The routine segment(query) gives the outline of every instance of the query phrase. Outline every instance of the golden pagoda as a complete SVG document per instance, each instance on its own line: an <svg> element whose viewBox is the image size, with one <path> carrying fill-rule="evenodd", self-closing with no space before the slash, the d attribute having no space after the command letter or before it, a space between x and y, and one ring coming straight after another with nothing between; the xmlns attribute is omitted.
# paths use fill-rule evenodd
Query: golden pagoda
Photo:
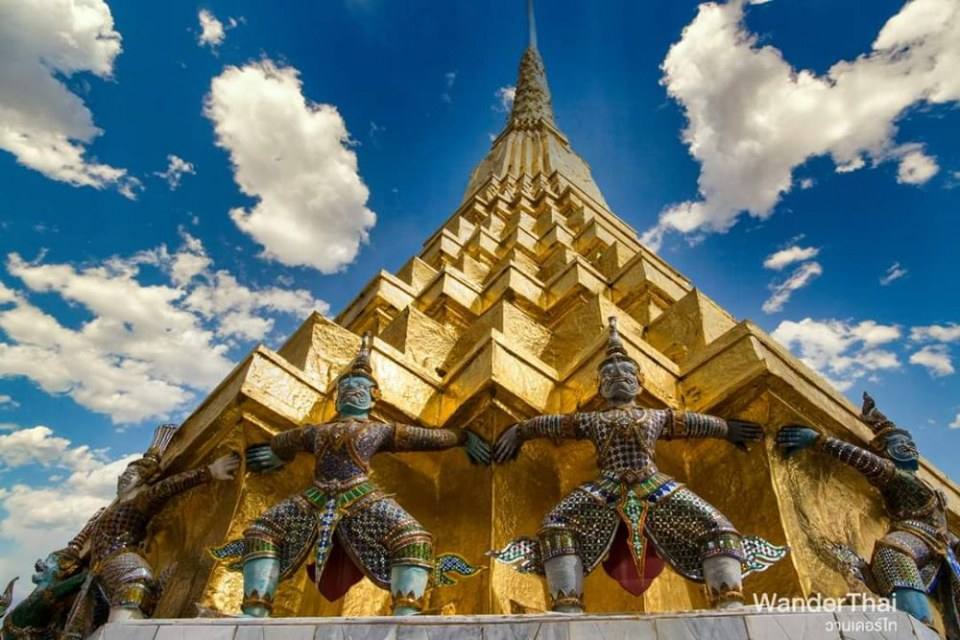
<svg viewBox="0 0 960 640"><path fill-rule="evenodd" d="M363 331L372 331L372 365L383 393L374 413L387 419L436 427L468 427L492 440L510 424L538 414L572 411L597 405L596 367L604 352L607 318L616 315L625 346L642 369L646 385L639 403L753 420L766 426L768 439L745 454L723 441L674 441L659 444L658 465L726 513L739 529L791 547L789 556L770 570L745 580L746 597L763 592L787 596L839 596L849 591L846 579L830 561L829 544L840 541L867 556L888 523L880 499L858 473L821 456L807 456L801 464L782 459L771 435L780 425L800 421L847 440L867 441L872 435L847 399L753 323L735 319L640 241L635 230L610 210L585 161L574 150L554 119L546 76L532 24L530 42L521 59L513 108L505 127L471 175L461 204L397 274L381 271L333 320L314 312L277 352L258 345L205 399L179 429L162 462L168 472L192 468L227 450L240 451L281 431L333 417L333 381L354 357ZM544 582L484 557L516 535L534 533L548 508L593 472L594 456L589 443L529 442L518 460L503 466L471 467L462 452L385 454L376 457L373 477L434 534L437 552L458 552L487 571L429 594L428 611L465 614L541 611L547 608ZM237 536L265 508L311 484L313 460L305 454L278 473L238 474L238 480L200 487L172 501L153 522L146 557L170 575L155 617L194 617L196 605L237 614L242 594L242 577L216 565L205 550ZM666 570L642 597L632 597L600 570L586 581L586 606L591 612L692 610L707 607L702 588ZM304 571L280 585L273 616L375 615L388 613L390 596L365 579L337 602L324 602ZM925 460L920 474L947 494L953 526L960 515L960 489Z"/></svg>

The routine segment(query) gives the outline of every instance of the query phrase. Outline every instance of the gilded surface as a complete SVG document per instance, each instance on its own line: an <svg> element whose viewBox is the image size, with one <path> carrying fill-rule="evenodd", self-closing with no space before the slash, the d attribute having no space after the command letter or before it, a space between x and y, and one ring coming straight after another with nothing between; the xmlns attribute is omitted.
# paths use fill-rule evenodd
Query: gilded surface
<svg viewBox="0 0 960 640"><path fill-rule="evenodd" d="M522 117L511 119L471 178L464 202L397 275L381 272L334 321L314 313L277 353L259 347L201 404L176 437L163 464L172 471L194 466L227 449L238 450L293 426L323 421L334 414L329 391L356 351L360 330L374 330L372 364L384 394L376 410L381 417L431 426L469 427L491 439L515 422L543 412L569 412L596 404L597 374L607 316L617 315L626 347L646 376L641 405L692 410L756 421L772 432L782 424L800 421L856 443L869 435L844 397L750 322L738 323L663 260L640 245L635 232L609 210L586 165L553 122L540 55L521 66ZM541 611L548 608L543 580L489 562L484 554L522 533L538 530L542 515L574 486L595 473L593 452L587 443L530 442L516 462L493 468L471 467L462 452L389 454L375 459L373 477L434 534L437 552L460 552L472 563L490 567L478 577L429 593L428 611L463 614ZM748 602L752 593L843 595L850 587L823 550L833 542L844 542L866 556L887 525L879 499L857 473L812 455L801 465L782 459L769 439L746 454L721 441L659 443L658 465L723 511L738 528L790 546L793 552L769 571L749 577L744 585ZM158 614L192 617L194 603L230 613L240 610L241 577L211 564L203 549L237 536L263 509L310 484L312 460L303 455L278 474L241 474L237 482L205 487L172 502L156 521L146 550L156 567L173 567ZM635 599L599 570L586 581L586 607L592 611L672 611L707 607L701 588L666 569L644 596ZM389 594L364 579L337 602L324 602L302 570L280 586L274 615L372 615L389 611ZM945 491L956 526L960 497L957 487L924 461L923 476Z"/></svg>

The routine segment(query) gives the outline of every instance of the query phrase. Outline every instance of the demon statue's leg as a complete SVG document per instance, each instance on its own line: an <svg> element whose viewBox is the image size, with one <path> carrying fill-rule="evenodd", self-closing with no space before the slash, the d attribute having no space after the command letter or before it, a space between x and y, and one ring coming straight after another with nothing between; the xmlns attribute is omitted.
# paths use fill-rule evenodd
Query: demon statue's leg
<svg viewBox="0 0 960 640"><path fill-rule="evenodd" d="M875 545L871 566L878 592L894 599L896 608L910 614L926 624L932 624L932 616L925 586L920 569L930 558L931 554L928 545L912 534L894 531L888 534Z"/></svg>
<svg viewBox="0 0 960 640"><path fill-rule="evenodd" d="M111 607L109 613L108 622L122 622L130 620L135 620L144 619L144 614L139 608L123 607Z"/></svg>
<svg viewBox="0 0 960 640"><path fill-rule="evenodd" d="M901 587L893 590L892 595L897 609L906 612L925 624L931 625L933 620L927 595L923 592L915 589Z"/></svg>
<svg viewBox="0 0 960 640"><path fill-rule="evenodd" d="M715 608L720 609L738 608L743 606L741 560L729 556L722 555L703 559L703 570L708 596Z"/></svg>
<svg viewBox="0 0 960 640"><path fill-rule="evenodd" d="M565 613L583 613L583 604L582 599L584 575L583 563L578 555L573 554L557 555L543 563L549 591L552 602L552 610Z"/></svg>
<svg viewBox="0 0 960 640"><path fill-rule="evenodd" d="M244 615L258 618L269 617L278 585L280 564L279 559L272 557L249 558L243 565L243 576L244 580L242 610Z"/></svg>
<svg viewBox="0 0 960 640"><path fill-rule="evenodd" d="M393 615L398 616L417 615L421 610L429 578L429 573L427 569L419 566L405 565L394 565L391 570L391 592L394 604Z"/></svg>

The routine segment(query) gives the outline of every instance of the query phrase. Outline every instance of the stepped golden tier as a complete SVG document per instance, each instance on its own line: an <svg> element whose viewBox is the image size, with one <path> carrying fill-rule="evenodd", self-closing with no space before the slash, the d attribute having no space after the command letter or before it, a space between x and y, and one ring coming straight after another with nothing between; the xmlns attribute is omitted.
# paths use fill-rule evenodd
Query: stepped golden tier
<svg viewBox="0 0 960 640"><path fill-rule="evenodd" d="M799 421L848 440L867 441L872 435L848 400L750 321L738 321L638 240L637 233L609 209L587 163L577 155L554 119L543 62L533 38L520 63L514 107L507 123L471 176L461 205L398 273L380 272L334 320L313 313L277 352L258 346L216 387L180 428L161 461L166 472L190 469L228 450L238 451L288 429L333 417L333 382L355 355L362 332L372 332L372 367L383 392L374 412L381 418L436 427L468 427L492 440L512 423L543 413L559 413L597 406L597 364L604 356L608 317L616 316L627 352L638 362L645 381L641 405L703 412L761 422L769 432L765 443L743 454L720 440L659 443L659 466L719 508L739 528L792 548L786 560L745 582L746 598L760 591L788 596L846 594L847 580L831 561L831 543L841 541L867 556L888 525L880 499L854 470L811 456L801 464L783 459L770 436L778 426ZM461 552L471 563L489 566L481 575L429 594L428 611L463 614L543 611L548 605L541 579L492 562L485 554L519 534L537 531L542 513L595 470L589 443L528 442L523 455L510 465L471 467L462 452L387 454L374 460L374 478L434 534L437 550ZM171 567L156 617L193 617L196 605L237 614L242 596L242 576L216 564L204 550L237 536L267 507L311 484L312 459L304 454L279 474L238 474L238 481L205 485L173 500L153 522L145 554L154 567ZM585 603L591 612L691 610L708 606L702 588L667 570L642 597L633 598L601 570L588 576ZM280 585L273 616L375 615L389 612L390 594L364 579L337 602L324 602L303 570ZM953 525L960 513L960 489L925 460L920 475L946 494Z"/></svg>

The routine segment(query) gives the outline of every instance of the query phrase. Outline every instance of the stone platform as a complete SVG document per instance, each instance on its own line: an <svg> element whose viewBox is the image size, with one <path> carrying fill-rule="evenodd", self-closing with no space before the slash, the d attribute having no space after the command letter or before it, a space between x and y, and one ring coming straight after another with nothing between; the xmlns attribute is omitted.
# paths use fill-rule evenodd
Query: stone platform
<svg viewBox="0 0 960 640"><path fill-rule="evenodd" d="M210 619L149 620L107 625L92 635L92 640L625 640L862 640L873 639L896 640L937 640L940 636L902 612L866 613L858 611L779 613L748 608L737 612L708 611L642 615L622 615L618 614L571 616L556 614L509 616L423 616L399 619L387 617L350 618L290 618L266 620L224 618Z"/></svg>

